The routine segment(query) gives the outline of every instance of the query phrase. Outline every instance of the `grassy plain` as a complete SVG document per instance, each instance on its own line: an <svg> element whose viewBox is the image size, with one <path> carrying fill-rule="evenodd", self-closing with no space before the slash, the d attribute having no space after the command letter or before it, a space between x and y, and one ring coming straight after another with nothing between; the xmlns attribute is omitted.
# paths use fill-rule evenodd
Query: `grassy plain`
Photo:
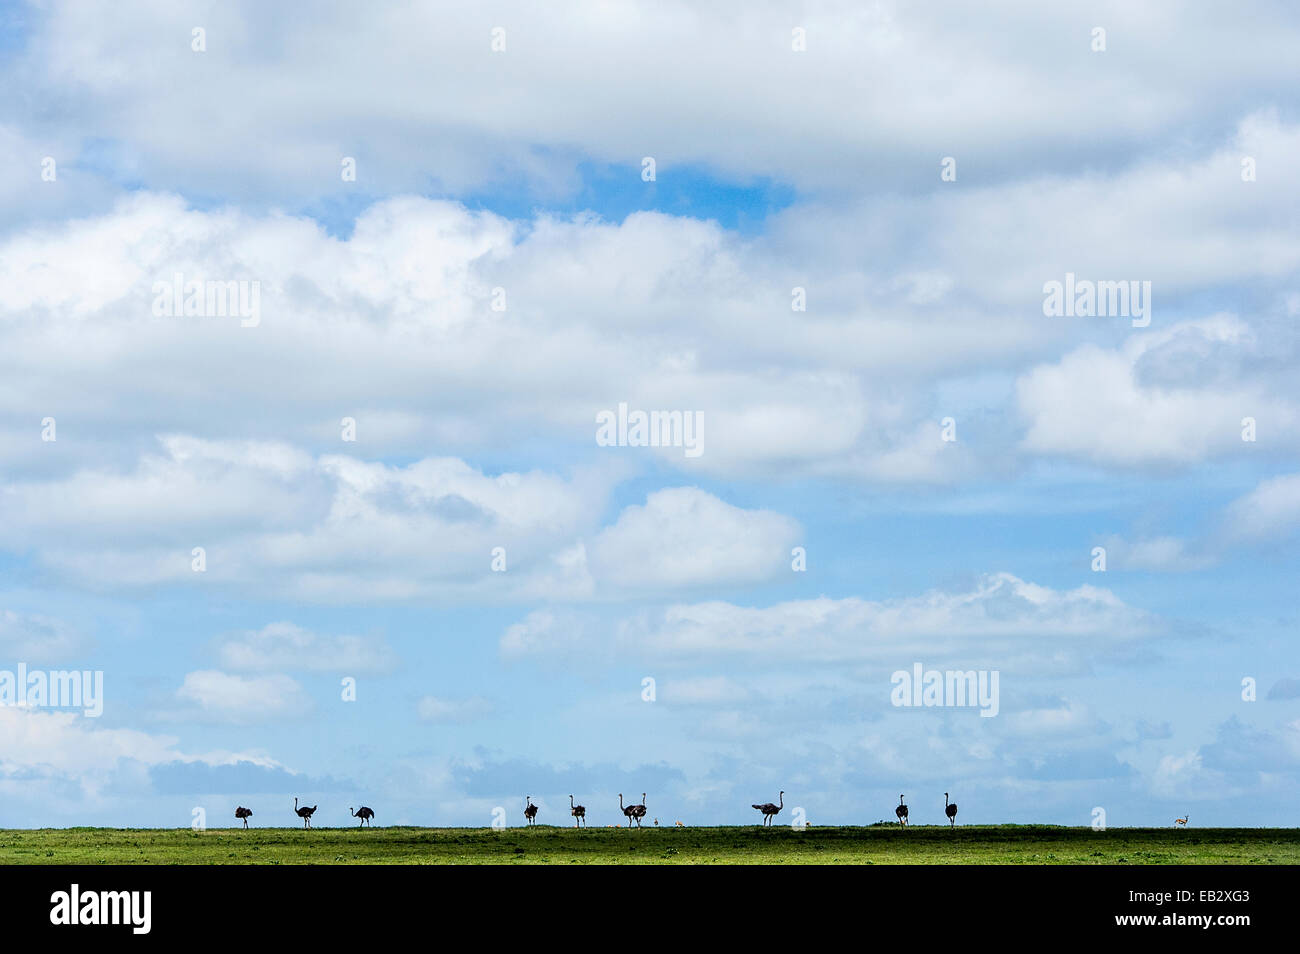
<svg viewBox="0 0 1300 954"><path fill-rule="evenodd" d="M0 864L852 864L1300 864L1300 829L1092 829L1048 826L870 827L816 827L797 832L788 827L595 828L580 830L539 825L532 828L489 829L400 827L295 829L286 828L210 829L199 834L187 829L92 829L0 830Z"/></svg>

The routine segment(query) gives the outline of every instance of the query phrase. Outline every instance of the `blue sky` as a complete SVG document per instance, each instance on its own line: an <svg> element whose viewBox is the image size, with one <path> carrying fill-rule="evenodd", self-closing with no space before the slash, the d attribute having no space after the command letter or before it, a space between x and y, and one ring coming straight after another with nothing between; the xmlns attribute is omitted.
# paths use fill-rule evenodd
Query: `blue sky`
<svg viewBox="0 0 1300 954"><path fill-rule="evenodd" d="M526 793L559 825L573 791L595 825L619 822L618 794L641 795L660 822L744 823L779 790L816 825L887 819L904 791L915 823L940 822L945 790L968 822L1111 824L1291 825L1300 765L1300 665L1296 658L1300 284L1296 13L1269 2L1225 21L1193 23L1173 4L1008 5L981 15L950 4L640 5L539 12L524 4L353 9L326 3L292 19L256 3L0 5L0 199L0 670L103 670L104 715L44 707L0 707L0 826L187 826L198 808L214 826L249 804L255 825L294 825L293 797L319 805L319 824L348 824L347 805L372 805L378 823L488 825L498 805L519 825ZM999 710L891 705L892 673L924 669L999 672ZM1045 317L1043 285L1069 274L1096 282L1151 282L1151 316ZM621 405L702 419L702 448L600 445L596 415ZM159 314L156 285L182 280L257 284L257 317Z"/></svg>

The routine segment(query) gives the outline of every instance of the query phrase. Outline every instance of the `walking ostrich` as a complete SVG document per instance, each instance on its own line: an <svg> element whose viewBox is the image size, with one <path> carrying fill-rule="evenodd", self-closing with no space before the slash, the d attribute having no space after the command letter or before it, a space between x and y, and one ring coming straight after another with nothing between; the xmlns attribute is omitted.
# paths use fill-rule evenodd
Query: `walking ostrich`
<svg viewBox="0 0 1300 954"><path fill-rule="evenodd" d="M249 828L247 819L253 814L252 810L239 805L235 811L235 818L243 820L243 826L245 829Z"/></svg>
<svg viewBox="0 0 1300 954"><path fill-rule="evenodd" d="M585 826L585 806L574 804L574 795L570 794L571 806L571 814L575 819L575 827Z"/></svg>
<svg viewBox="0 0 1300 954"><path fill-rule="evenodd" d="M620 792L620 808L630 821L635 820L637 827L641 828L641 819L645 817L646 813L646 793L643 793L641 804L623 806L623 796Z"/></svg>
<svg viewBox="0 0 1300 954"><path fill-rule="evenodd" d="M783 809L783 791L781 791L779 796L780 804L767 803L759 804L753 804L752 807L763 813L763 824L770 825L771 819Z"/></svg>
<svg viewBox="0 0 1300 954"><path fill-rule="evenodd" d="M310 807L304 806L300 808L298 804L299 800L296 796L294 810L303 820L304 824L304 828L309 828L311 816L314 814L318 806L312 806Z"/></svg>
<svg viewBox="0 0 1300 954"><path fill-rule="evenodd" d="M945 812L952 826L955 827L955 819L957 812L957 803L948 801L949 793L945 792Z"/></svg>
<svg viewBox="0 0 1300 954"><path fill-rule="evenodd" d="M531 803L530 796L526 796L526 806L524 814L529 825L534 825L538 810L538 806Z"/></svg>
<svg viewBox="0 0 1300 954"><path fill-rule="evenodd" d="M352 817L358 817L361 821L358 827L364 825L369 827L370 821L374 816L373 810L368 807L363 806L358 810L354 812L350 805L349 810Z"/></svg>
<svg viewBox="0 0 1300 954"><path fill-rule="evenodd" d="M908 808L903 802L904 796L900 794L900 804L895 811L896 815L901 826L906 826L908 823Z"/></svg>

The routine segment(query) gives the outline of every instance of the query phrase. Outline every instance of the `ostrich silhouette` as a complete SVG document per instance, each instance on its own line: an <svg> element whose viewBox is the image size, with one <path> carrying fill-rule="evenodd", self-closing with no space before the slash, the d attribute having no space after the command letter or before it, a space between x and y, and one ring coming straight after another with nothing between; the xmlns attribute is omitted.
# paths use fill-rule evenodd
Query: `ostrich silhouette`
<svg viewBox="0 0 1300 954"><path fill-rule="evenodd" d="M350 806L349 808L350 814L354 817L361 819L358 827L364 825L369 828L371 820L374 816L373 810L363 805L360 809L354 812Z"/></svg>
<svg viewBox="0 0 1300 954"><path fill-rule="evenodd" d="M620 792L620 808L627 818L631 821L635 821L638 828L641 828L641 819L645 817L646 813L646 794L643 793L641 804L636 804L624 806L623 801L623 794Z"/></svg>
<svg viewBox="0 0 1300 954"><path fill-rule="evenodd" d="M949 793L945 792L945 813L950 821L951 826L955 828L955 819L958 808L955 802L949 803Z"/></svg>
<svg viewBox="0 0 1300 954"><path fill-rule="evenodd" d="M904 796L900 793L900 804L895 810L896 815L901 826L906 826L908 823L908 808L903 802Z"/></svg>
<svg viewBox="0 0 1300 954"><path fill-rule="evenodd" d="M574 795L570 794L571 806L571 814L575 819L575 827L585 826L585 815L586 811L585 806L574 803Z"/></svg>
<svg viewBox="0 0 1300 954"><path fill-rule="evenodd" d="M304 824L304 828L309 828L311 816L314 814L318 806L314 806L308 807L304 806L300 808L298 804L299 800L296 796L294 810L303 820Z"/></svg>
<svg viewBox="0 0 1300 954"><path fill-rule="evenodd" d="M530 796L526 796L526 807L524 813L528 824L533 826L536 822L536 817L538 810L538 806L531 803Z"/></svg>
<svg viewBox="0 0 1300 954"><path fill-rule="evenodd" d="M242 806L238 806L235 811L235 818L243 820L243 826L245 829L249 828L247 819L253 814L252 810Z"/></svg>
<svg viewBox="0 0 1300 954"><path fill-rule="evenodd" d="M770 803L754 804L751 807L758 810L763 813L763 825L770 825L772 818L782 810L783 806L783 791L781 791L779 797L779 804Z"/></svg>

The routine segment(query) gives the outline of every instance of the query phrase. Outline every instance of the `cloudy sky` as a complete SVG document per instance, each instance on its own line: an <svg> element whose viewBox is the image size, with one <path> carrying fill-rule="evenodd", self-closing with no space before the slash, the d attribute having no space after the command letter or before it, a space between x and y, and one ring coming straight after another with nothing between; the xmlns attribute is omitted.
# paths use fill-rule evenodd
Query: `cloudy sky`
<svg viewBox="0 0 1300 954"><path fill-rule="evenodd" d="M314 4L289 16L256 2L3 2L0 25L0 670L102 670L104 711L0 706L0 825L187 826L199 807L213 826L248 804L258 825L294 825L293 797L318 805L317 824L348 824L347 805L372 805L379 823L488 825L497 805L518 825L527 793L560 825L574 792L595 825L619 822L618 793L641 795L660 822L742 823L779 790L816 825L876 822L906 793L915 823L939 822L948 791L967 822L1138 823L1292 825L1300 764L1300 667L1294 582L1300 561L1300 14L1279 1L1215 11L1169 3L1001 4L992 11L945 3ZM891 674L915 667L999 672L999 710L893 706ZM1121 314L1045 315L1045 285L1068 278L1149 287L1149 323ZM622 405L699 419L698 447L605 446L596 419ZM247 311L216 316L167 305L173 283L243 289Z"/></svg>

